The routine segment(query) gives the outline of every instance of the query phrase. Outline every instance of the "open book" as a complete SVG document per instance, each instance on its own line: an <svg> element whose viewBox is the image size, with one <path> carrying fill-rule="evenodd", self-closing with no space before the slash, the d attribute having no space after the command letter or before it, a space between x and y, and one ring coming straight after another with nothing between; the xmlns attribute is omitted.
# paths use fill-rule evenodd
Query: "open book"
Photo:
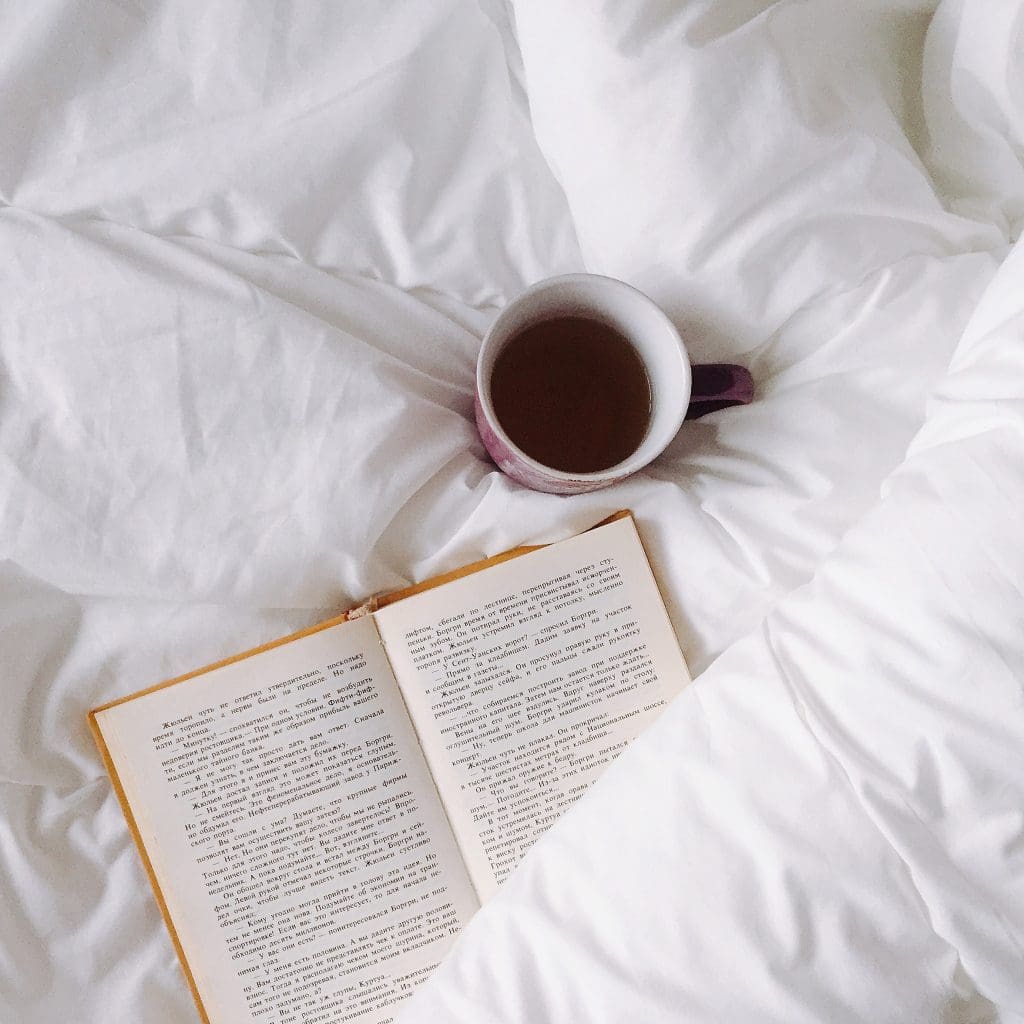
<svg viewBox="0 0 1024 1024"><path fill-rule="evenodd" d="M688 674L631 515L623 512L588 532L543 548L516 550L383 599L342 617L92 711L89 721L138 846L203 1019L210 1024L332 1022L384 1023L439 960L455 936L539 837L687 681Z"/></svg>

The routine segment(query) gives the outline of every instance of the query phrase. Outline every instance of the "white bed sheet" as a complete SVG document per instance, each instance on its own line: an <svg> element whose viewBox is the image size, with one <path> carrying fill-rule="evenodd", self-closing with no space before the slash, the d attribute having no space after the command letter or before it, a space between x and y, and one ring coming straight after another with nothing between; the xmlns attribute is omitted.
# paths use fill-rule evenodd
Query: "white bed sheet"
<svg viewBox="0 0 1024 1024"><path fill-rule="evenodd" d="M562 537L623 506L635 509L692 669L714 668L646 743L551 837L409 1013L443 1006L453 1020L566 1019L558 994L590 979L624 1012L645 991L652 1011L732 1012L730 1019L835 1019L990 1019L990 1000L1015 1000L991 941L926 917L945 889L917 904L899 830L885 832L832 749L796 717L797 702L767 658L769 632L807 597L784 603L877 501L881 481L898 467L963 331L1019 228L1020 13L958 4L870 3L854 18L834 3L634 5L628 15L556 3L411 2L388 10L342 5L6 4L0 45L0 645L9 709L0 725L0 1020L187 1022L195 1015L115 802L84 727L89 706L314 621L370 594L527 540ZM616 488L571 500L525 492L492 470L470 420L474 351L496 308L532 279L588 267L642 284L672 311L700 357L743 356L759 379L759 402L688 425L655 467ZM666 870L757 842L767 852L754 871L740 856L704 895L716 908L695 929L682 904L644 939L644 900L668 906L662 884L637 887L636 917L584 887L616 874L600 837L646 811L652 828L663 820ZM793 672L857 674L848 639L792 655ZM570 971L533 985L527 948L545 933ZM732 1004L701 968L734 940ZM614 958L660 936L694 963ZM710 712L732 745L703 751L667 741L699 733ZM559 859L587 834L595 851L573 890ZM836 872L822 822L857 840ZM924 613L896 635L922 646L938 629ZM765 951L781 948L795 983L787 989ZM579 917L561 930L543 894ZM853 616L867 628L890 621L867 608ZM979 131L994 161L971 163ZM723 125L742 125L743 142L718 137ZM874 725L845 708L860 737ZM865 538L864 566L882 550Z"/></svg>

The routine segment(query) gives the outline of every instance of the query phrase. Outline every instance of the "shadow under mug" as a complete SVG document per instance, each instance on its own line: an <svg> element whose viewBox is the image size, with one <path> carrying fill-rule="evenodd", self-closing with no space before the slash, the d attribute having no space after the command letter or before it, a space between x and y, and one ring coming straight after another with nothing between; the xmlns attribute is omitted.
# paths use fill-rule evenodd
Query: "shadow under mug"
<svg viewBox="0 0 1024 1024"><path fill-rule="evenodd" d="M618 481L647 465L667 447L685 420L732 405L749 403L753 396L753 379L744 367L733 364L691 365L681 336L661 308L640 291L620 280L593 274L570 274L540 281L524 291L501 311L483 340L477 363L475 410L477 428L485 448L502 472L530 489L558 494L575 494L595 490ZM627 458L603 471L572 473L550 468L527 455L510 440L495 414L489 386L496 360L505 345L532 325L558 317L579 317L607 324L629 340L643 361L651 385L651 415L645 438Z"/></svg>

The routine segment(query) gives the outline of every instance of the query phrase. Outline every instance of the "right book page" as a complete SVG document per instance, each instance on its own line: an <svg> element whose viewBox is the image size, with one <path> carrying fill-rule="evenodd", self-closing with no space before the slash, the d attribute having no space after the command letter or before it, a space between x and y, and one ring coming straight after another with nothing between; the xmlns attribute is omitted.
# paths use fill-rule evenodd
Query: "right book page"
<svg viewBox="0 0 1024 1024"><path fill-rule="evenodd" d="M627 517L400 601L376 612L377 626L479 898L486 899L513 869L536 840L690 679L632 517Z"/></svg>

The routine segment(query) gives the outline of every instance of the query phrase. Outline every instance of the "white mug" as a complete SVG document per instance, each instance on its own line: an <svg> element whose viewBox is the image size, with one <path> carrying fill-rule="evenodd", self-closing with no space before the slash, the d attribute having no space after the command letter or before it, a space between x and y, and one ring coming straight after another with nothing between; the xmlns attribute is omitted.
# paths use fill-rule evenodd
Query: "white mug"
<svg viewBox="0 0 1024 1024"><path fill-rule="evenodd" d="M690 412L690 419L714 409L751 401L753 388L749 373L742 367L726 364L712 364L692 368L679 332L658 305L640 291L620 280L593 274L571 274L543 280L527 289L505 307L490 327L482 343L477 364L475 412L477 427L485 447L501 471L530 489L559 494L576 494L607 486L646 466L666 448ZM619 463L597 472L571 473L555 469L533 459L512 442L496 416L489 386L497 357L508 342L535 324L559 317L578 317L597 321L612 327L631 342L646 370L651 389L651 413L647 433L634 451Z"/></svg>

